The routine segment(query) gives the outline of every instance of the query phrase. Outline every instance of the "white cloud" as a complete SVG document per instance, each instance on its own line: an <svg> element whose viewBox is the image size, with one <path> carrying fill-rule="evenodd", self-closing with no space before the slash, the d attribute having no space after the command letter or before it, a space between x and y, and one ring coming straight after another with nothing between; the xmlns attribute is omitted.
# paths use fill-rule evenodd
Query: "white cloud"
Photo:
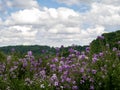
<svg viewBox="0 0 120 90"><path fill-rule="evenodd" d="M107 5L98 3L94 3L90 6L92 7L90 11L84 14L86 22L89 22L93 25L97 24L102 25L115 25L120 23L120 20L117 18L120 18L120 6Z"/></svg>
<svg viewBox="0 0 120 90"><path fill-rule="evenodd" d="M51 29L50 28L48 32L50 33L61 34L69 34L80 33L80 27L69 27L71 26L67 27L65 25L61 24L57 24L56 26L52 26Z"/></svg>
<svg viewBox="0 0 120 90"><path fill-rule="evenodd" d="M36 35L37 31L30 30L32 29L32 26L12 26L8 29L13 30L15 30L19 32L20 32L20 36L21 36L25 39L34 40L34 39Z"/></svg>
<svg viewBox="0 0 120 90"><path fill-rule="evenodd" d="M37 0L23 0L25 1L17 0L11 0L13 1L9 0L4 0L5 3L6 1L6 6L12 8L10 7L14 7L15 9L15 7L20 8L28 8L35 7L39 7Z"/></svg>
<svg viewBox="0 0 120 90"><path fill-rule="evenodd" d="M115 26L119 24L120 22L119 17L120 19L120 6L117 6L100 3L91 3L91 9L88 11L84 13L81 13L68 8L62 7L56 8L58 9L53 8L49 8L45 7L41 8L41 9L33 7L34 8L29 8L14 12L8 17L7 17L5 21L0 20L3 24L1 28L0 26L0 43L3 43L0 45L5 45L9 44L13 45L14 44L37 44L44 45L59 46L63 44L63 45L67 46L73 44L85 45L88 44L99 35L100 35L105 32L108 32L108 26Z"/></svg>
<svg viewBox="0 0 120 90"><path fill-rule="evenodd" d="M6 20L6 24L32 24L37 23L39 19L40 11L38 9L34 8L30 9L28 9L17 11L19 12L12 13L8 20ZM14 22L13 23L13 21L14 21Z"/></svg>
<svg viewBox="0 0 120 90"><path fill-rule="evenodd" d="M9 11L9 10L14 11L16 8L16 10L19 9L24 9L31 8L36 7L34 8L39 8L39 5L37 0L0 0L0 14L4 15L8 15Z"/></svg>
<svg viewBox="0 0 120 90"><path fill-rule="evenodd" d="M5 30L2 30L3 34L1 33L2 36L4 36L4 38L8 38L8 40L13 40L14 37L18 37L18 41L24 41L28 43L29 41L31 44L34 43L41 44L42 41L42 45L45 40L47 44L48 42L51 42L48 45L55 40L56 45L58 42L59 41L54 39L58 38L56 39L63 39L63 40L67 38L70 39L68 38L72 39L76 33L80 33L80 27L79 23L81 23L81 21L76 20L80 17L79 13L74 11L74 10L66 8L60 8L56 9L52 8L44 8L41 10L37 8L33 8L31 9L27 9L21 10L17 12L13 13L4 21L4 25L8 27L8 29L3 28L1 28ZM31 37L35 39L33 42L32 42L27 39L31 39ZM72 34L72 36L68 35L66 34ZM53 13L54 11L55 15L54 17ZM13 33L15 32L15 29L17 33ZM8 35L7 37L3 35ZM19 35L18 33L19 31ZM61 37L62 36L64 37Z"/></svg>
<svg viewBox="0 0 120 90"><path fill-rule="evenodd" d="M120 1L120 0L101 0L101 3L110 5L119 6L120 4L119 5Z"/></svg>
<svg viewBox="0 0 120 90"><path fill-rule="evenodd" d="M5 45L17 45L27 43L31 43L31 45L34 40L35 42L35 39L37 31L33 31L32 28L32 26L11 26L7 27L5 29L5 27L0 30L0 37L1 41L0 42L2 46L2 44Z"/></svg>
<svg viewBox="0 0 120 90"><path fill-rule="evenodd" d="M10 24L38 24L42 23L41 24L45 22L46 24L46 21L50 23L48 24L52 23L56 23L56 21L64 22L64 20L71 21L68 19L73 18L75 18L80 15L74 11L74 10L66 8L60 8L56 9L52 8L48 9L49 8L43 8L45 9L41 10L37 8L33 8L31 9L26 9L18 11L19 12L12 13L10 17L9 16L5 23L9 25ZM54 17L54 13L56 13L55 15Z"/></svg>

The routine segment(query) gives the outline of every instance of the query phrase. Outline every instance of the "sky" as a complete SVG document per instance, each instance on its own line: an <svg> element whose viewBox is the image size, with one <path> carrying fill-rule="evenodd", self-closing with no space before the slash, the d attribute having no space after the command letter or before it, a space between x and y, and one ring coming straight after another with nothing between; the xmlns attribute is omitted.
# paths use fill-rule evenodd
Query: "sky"
<svg viewBox="0 0 120 90"><path fill-rule="evenodd" d="M0 46L17 45L38 45L59 46L63 45L65 46L69 46L73 44L78 45L89 45L91 41L95 39L95 38L103 33L114 32L112 31L120 30L120 0L0 0Z"/></svg>

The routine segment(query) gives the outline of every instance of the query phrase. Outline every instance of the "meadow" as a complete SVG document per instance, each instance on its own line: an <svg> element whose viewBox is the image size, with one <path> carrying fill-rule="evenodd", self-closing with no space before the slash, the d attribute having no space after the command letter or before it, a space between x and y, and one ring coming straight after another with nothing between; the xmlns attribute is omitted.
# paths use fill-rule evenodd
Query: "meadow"
<svg viewBox="0 0 120 90"><path fill-rule="evenodd" d="M53 55L45 55L37 60L33 55L33 51L28 51L24 57L20 58L18 58L14 51L3 60L0 61L0 90L103 90L120 90L120 41L117 41L118 47L114 47L111 49L107 43L104 47L103 43L102 43L105 38L103 36L99 36L98 38L101 43L101 51L97 53L91 53L91 47L87 47L86 50L81 52L72 48L67 49L68 53L69 54L65 55L64 56L64 52L60 52L64 49L62 45L60 48L56 48L56 53L53 57Z"/></svg>

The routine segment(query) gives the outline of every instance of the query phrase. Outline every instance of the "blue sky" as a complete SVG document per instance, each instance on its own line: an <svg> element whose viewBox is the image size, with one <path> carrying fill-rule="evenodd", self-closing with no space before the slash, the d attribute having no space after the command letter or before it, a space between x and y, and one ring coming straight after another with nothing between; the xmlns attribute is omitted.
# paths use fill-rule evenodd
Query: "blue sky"
<svg viewBox="0 0 120 90"><path fill-rule="evenodd" d="M118 0L111 0L113 1L107 0L24 0L24 2L21 0L0 0L0 46L17 45L33 45L37 44L40 45L61 46L61 45L68 46L73 44L80 45L87 45L98 36L102 34L103 33L115 31L120 29L120 24L119 26L120 20L119 21L120 15L120 7L119 5L120 1Z"/></svg>

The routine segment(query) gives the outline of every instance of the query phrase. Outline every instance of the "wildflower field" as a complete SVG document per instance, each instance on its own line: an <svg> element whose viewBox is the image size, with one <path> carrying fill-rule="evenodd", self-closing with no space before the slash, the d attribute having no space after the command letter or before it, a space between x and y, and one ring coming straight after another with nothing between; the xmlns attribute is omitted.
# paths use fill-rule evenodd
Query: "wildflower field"
<svg viewBox="0 0 120 90"><path fill-rule="evenodd" d="M98 37L102 47L101 52L97 53L92 53L91 55L91 47L87 47L85 51L81 52L76 50L73 48L69 48L68 51L69 52L65 57L61 51L65 48L61 47L56 49L56 55L51 55L47 56L37 59L33 55L32 51L28 51L24 57L25 58L17 58L17 57L14 53L14 52L7 56L5 60L1 60L0 63L0 90L120 90L120 41L116 42L118 45L118 47L112 47L114 48L110 49L108 44L105 46L102 45L102 41L105 37Z"/></svg>

